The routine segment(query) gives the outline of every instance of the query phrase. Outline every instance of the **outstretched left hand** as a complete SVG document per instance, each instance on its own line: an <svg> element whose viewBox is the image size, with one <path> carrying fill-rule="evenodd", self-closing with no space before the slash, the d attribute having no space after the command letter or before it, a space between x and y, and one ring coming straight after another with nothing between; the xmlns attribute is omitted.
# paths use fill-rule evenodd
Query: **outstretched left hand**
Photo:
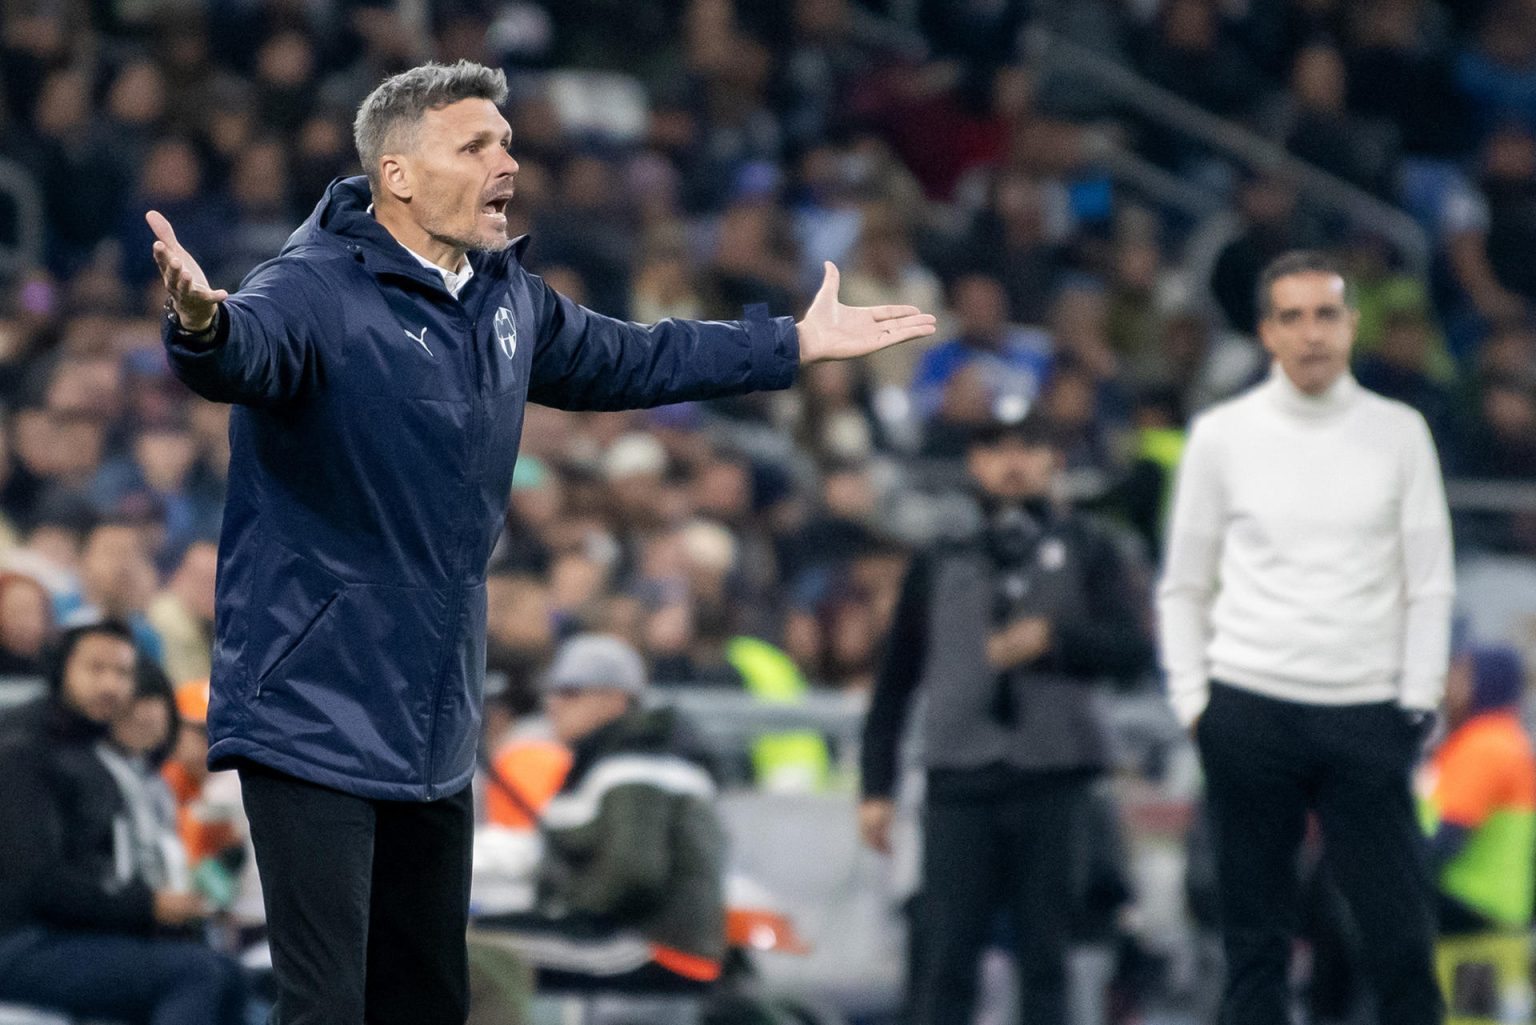
<svg viewBox="0 0 1536 1025"><path fill-rule="evenodd" d="M835 265L827 260L823 282L803 319L797 323L801 363L859 357L908 340L933 334L936 330L936 318L911 306L892 305L868 307L849 307L838 300L840 274Z"/></svg>

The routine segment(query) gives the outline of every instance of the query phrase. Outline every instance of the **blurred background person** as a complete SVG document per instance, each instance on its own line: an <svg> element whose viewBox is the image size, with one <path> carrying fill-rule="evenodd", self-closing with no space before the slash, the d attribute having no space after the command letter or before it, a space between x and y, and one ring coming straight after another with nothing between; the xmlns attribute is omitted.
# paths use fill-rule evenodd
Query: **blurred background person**
<svg viewBox="0 0 1536 1025"><path fill-rule="evenodd" d="M1255 284L1266 259L1292 245L1334 248L1353 278L1361 320L1353 365L1361 385L1412 405L1427 419L1449 481L1460 602L1482 637L1531 655L1536 601L1536 346L1530 291L1533 18L1521 0L1257 0L1247 3L946 4L940 0L592 0L420 3L409 0L263 0L195 5L21 0L0 5L0 568L36 579L67 615L80 603L82 549L98 522L138 525L148 617L178 683L213 653L189 578L210 571L195 545L219 532L230 460L230 407L200 400L169 372L158 338L162 296L141 253L143 203L171 203L208 242L215 285L227 288L284 242L331 180L358 172L350 115L376 81L422 61L466 58L506 70L519 173L508 233L531 233L523 265L611 313L638 321L739 315L727 298L804 303L822 255L839 254L848 302L944 304L943 334L857 364L818 364L770 400L708 400L633 415L530 408L488 589L487 668L533 681L563 637L610 629L641 649L663 700L697 708L723 766L735 857L757 850L760 822L815 835L752 866L800 907L815 953L771 962L769 986L813 993L850 1018L889 1025L899 927L878 861L857 852L851 807L866 689L883 654L906 556L962 520L965 439L1019 389L1015 372L974 357L946 379L937 416L919 412L915 366L962 332L950 307L976 275L1002 285L1005 330L1049 362L1032 406L1062 418L1069 466L1059 485L1081 507L1133 525L1150 552L1160 552L1189 423L1205 409L1262 381L1271 362L1254 333ZM1186 1025L1220 977L1179 901L1183 827L1201 785L1194 750L1150 678L1105 702L1116 735L1113 792L1138 886L1124 918L1150 949L1148 1018ZM739 714L786 716L827 751L825 786L763 797ZM765 713L715 649L741 635L784 653L804 683L794 700ZM16 588L14 625L0 607L0 662L15 635L32 651L36 590ZM1199 138L1173 128L1162 85L1216 119ZM36 696L34 677L0 676L0 705ZM487 741L508 722L491 700Z"/></svg>
<svg viewBox="0 0 1536 1025"><path fill-rule="evenodd" d="M1256 292L1261 340L1274 359L1269 380L1197 419L1180 468L1158 601L1161 653L1172 707L1200 750L1214 832L1223 941L1228 961L1221 1013L1231 1020L1276 1025L1290 1020L1289 962L1298 913L1296 862L1310 814L1316 815L1329 855L1329 868L1359 927L1364 969L1386 1019L1437 1024L1445 1013L1433 972L1433 918L1425 853L1414 812L1408 779L1440 704L1449 652L1453 577L1450 525L1440 470L1428 428L1416 410L1362 390L1348 369L1359 316L1338 264L1321 253L1298 250L1267 265Z"/></svg>
<svg viewBox="0 0 1536 1025"><path fill-rule="evenodd" d="M7 572L0 574L0 675L40 676L46 668L46 655L56 632L52 600L44 586L35 579L24 574Z"/></svg>
<svg viewBox="0 0 1536 1025"><path fill-rule="evenodd" d="M865 726L860 824L865 843L882 853L890 850L897 762L910 708L922 695L922 754L926 772L920 903L914 919L914 1020L925 1025L971 1022L981 954L997 918L1005 916L1015 937L1021 1021L1034 1025L1066 1025L1068 1017L1066 952L1076 903L1074 836L1085 825L1091 782L1108 764L1107 734L1093 686L1102 679L1135 677L1153 657L1142 601L1116 540L1101 527L1057 500L1056 484L1064 459L1054 426L1037 414L1021 421L997 423L974 432L966 458L981 512L978 525L917 555L907 573Z"/></svg>
<svg viewBox="0 0 1536 1025"><path fill-rule="evenodd" d="M136 656L131 631L123 624L107 621L72 628L63 635L47 696L0 721L0 760L7 783L0 793L0 998L81 1014L164 1020L170 1023L236 1025L244 1021L244 982L239 965L183 934L209 914L205 900L165 872L150 808L135 805L97 749L116 731L126 746L165 749L175 712L158 692L140 703L136 697Z"/></svg>
<svg viewBox="0 0 1536 1025"><path fill-rule="evenodd" d="M1536 866L1529 855L1536 843L1536 757L1518 711L1527 683L1520 654L1508 646L1468 646L1453 659L1447 682L1445 735L1422 774L1423 813L1430 835L1432 865L1437 883L1439 934L1459 935L1528 929L1532 918Z"/></svg>
<svg viewBox="0 0 1536 1025"><path fill-rule="evenodd" d="M643 661L633 648L611 636L584 633L568 640L556 655L545 682L547 714L556 739L571 748L572 760L566 780L541 813L546 849L539 871L538 909L534 913L481 917L474 931L485 941L514 951L535 967L545 985L601 988L604 984L662 991L704 987L719 977L725 952L724 833L714 807L716 786L705 756L688 724L670 709L647 710L640 705L647 686Z"/></svg>

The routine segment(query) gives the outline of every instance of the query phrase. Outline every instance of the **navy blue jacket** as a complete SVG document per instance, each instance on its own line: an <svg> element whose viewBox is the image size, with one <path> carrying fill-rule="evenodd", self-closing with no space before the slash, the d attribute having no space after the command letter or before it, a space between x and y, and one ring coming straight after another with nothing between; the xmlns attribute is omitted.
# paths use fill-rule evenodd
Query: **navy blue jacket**
<svg viewBox="0 0 1536 1025"><path fill-rule="evenodd" d="M479 729L485 659L486 567L504 516L527 400L565 409L624 409L789 386L798 365L798 338L790 318L705 323L668 320L649 328L601 317L560 296L518 263L525 239L499 254L470 254L475 274L457 300L371 216L366 178L337 180L277 258L257 268L221 308L213 341L199 346L168 317L164 339L177 376L207 399L232 403L230 485L220 541L209 729L211 767L243 757L313 782L369 798L427 800L454 793L470 781Z"/></svg>

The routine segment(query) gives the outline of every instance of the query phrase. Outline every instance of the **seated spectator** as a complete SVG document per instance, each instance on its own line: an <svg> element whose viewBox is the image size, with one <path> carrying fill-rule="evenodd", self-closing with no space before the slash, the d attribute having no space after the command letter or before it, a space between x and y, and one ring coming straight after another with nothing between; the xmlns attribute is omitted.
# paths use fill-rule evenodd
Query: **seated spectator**
<svg viewBox="0 0 1536 1025"><path fill-rule="evenodd" d="M148 623L162 639L165 653L163 663L169 676L178 681L208 678L210 672L213 637L215 584L217 564L217 545L210 541L200 541L187 548L166 587L149 604L146 615Z"/></svg>
<svg viewBox="0 0 1536 1025"><path fill-rule="evenodd" d="M45 587L33 577L21 573L0 572L0 675L41 675L45 669L44 654L55 628L51 599Z"/></svg>
<svg viewBox="0 0 1536 1025"><path fill-rule="evenodd" d="M1186 100L1225 117L1240 117L1251 111L1268 91L1262 74L1224 30L1217 5L1201 0L1174 0L1159 7L1154 23L1142 38L1137 63L1150 80Z"/></svg>
<svg viewBox="0 0 1536 1025"><path fill-rule="evenodd" d="M1455 658L1447 681L1446 710L1449 732L1436 752L1424 782L1428 791L1423 809L1439 891L1439 921L1442 935L1528 929L1532 919L1532 901L1536 891L1531 853L1536 844L1536 755L1518 714L1525 681L1519 654L1509 647L1475 647Z"/></svg>
<svg viewBox="0 0 1536 1025"><path fill-rule="evenodd" d="M1309 44L1297 55L1291 73L1291 98L1282 117L1285 145L1294 155L1352 184L1382 196L1390 196L1392 174L1398 156L1396 132L1389 126L1353 115L1346 108L1347 75L1343 56L1331 44Z"/></svg>
<svg viewBox="0 0 1536 1025"><path fill-rule="evenodd" d="M138 510L154 510L157 524L163 525L164 535L154 547L159 569L169 574L187 548L200 537L216 535L219 527L219 502L222 496L213 495L198 484L198 443L180 410L140 426L132 438L130 449L123 457L108 462L96 476L89 495L105 517L134 517Z"/></svg>
<svg viewBox="0 0 1536 1025"><path fill-rule="evenodd" d="M112 722L107 742L98 746L97 753L117 783L126 814L122 817L127 827L137 873L150 887L188 893L193 889L187 853L179 834L175 799L160 772L177 745L180 726L176 700L171 684L158 664L140 654L136 663L134 693L124 710Z"/></svg>
<svg viewBox="0 0 1536 1025"><path fill-rule="evenodd" d="M638 653L614 637L584 633L563 645L547 677L546 707L556 737L574 751L570 774L542 814L547 851L541 871L538 912L481 918L473 932L478 937L516 951L539 968L542 984L563 987L615 986L678 989L699 987L718 978L725 951L723 879L724 834L713 805L716 789L703 754L685 723L673 711L641 709L647 676Z"/></svg>
<svg viewBox="0 0 1536 1025"><path fill-rule="evenodd" d="M1117 242L1112 255L1113 275L1108 287L1104 317L1105 340L1119 363L1123 364L1126 382L1134 386L1143 386L1158 379L1164 371L1165 356L1158 347L1160 323L1158 285L1163 272L1161 252L1153 239L1131 237Z"/></svg>
<svg viewBox="0 0 1536 1025"><path fill-rule="evenodd" d="M1345 55L1348 66L1350 106L1364 116L1389 120L1398 130L1406 154L1433 157L1456 157L1469 147L1473 128L1466 101L1453 84L1453 56L1444 44L1443 11L1434 3L1369 0L1365 3L1350 5L1353 25Z"/></svg>
<svg viewBox="0 0 1536 1025"><path fill-rule="evenodd" d="M998 280L984 275L969 275L956 282L952 290L954 311L959 331L958 336L927 351L917 365L912 384L914 402L919 416L931 424L935 421L960 423L960 407L970 408L956 393L957 378L973 366L986 395L978 414L984 419L991 416L993 404L1008 403L1026 410L1039 396L1049 375L1053 360L1050 338L1043 329L1021 327L1007 322L1007 298Z"/></svg>
<svg viewBox="0 0 1536 1025"><path fill-rule="evenodd" d="M1465 442L1456 470L1463 475L1476 478L1510 480L1530 480L1536 477L1536 386L1521 378L1495 377L1485 381L1475 412L1477 418Z"/></svg>
<svg viewBox="0 0 1536 1025"><path fill-rule="evenodd" d="M154 568L148 556L143 527L136 522L114 520L100 523L87 535L80 559L80 592L56 597L55 605L61 624L75 626L105 617L127 622L133 631L135 642L143 652L158 661L163 656L163 646L159 635L149 623L146 612L157 582Z"/></svg>
<svg viewBox="0 0 1536 1025"><path fill-rule="evenodd" d="M1211 272L1210 288L1228 327L1241 332L1254 332L1258 322L1256 285L1262 268L1282 253L1305 246L1308 236L1298 210L1298 195L1295 185L1284 177L1257 174L1240 185L1236 204L1244 225L1242 232L1222 249Z"/></svg>
<svg viewBox="0 0 1536 1025"><path fill-rule="evenodd" d="M776 645L740 630L741 612L734 603L723 601L699 601L692 611L692 633L686 651L653 659L660 679L700 686L717 686L742 691L765 704L794 704L804 700L810 685L792 658ZM751 751L752 775L760 789L779 792L810 792L824 787L828 779L831 759L823 736L812 730L792 730L761 734L753 740Z"/></svg>
<svg viewBox="0 0 1536 1025"><path fill-rule="evenodd" d="M1388 314L1380 343L1360 359L1355 374L1362 385L1378 393L1410 405L1423 415L1434 437L1443 444L1451 433L1455 399L1451 390L1435 376L1433 363L1435 336L1431 325L1422 315L1410 312Z"/></svg>
<svg viewBox="0 0 1536 1025"><path fill-rule="evenodd" d="M1457 59L1454 74L1455 82L1472 107L1476 126L1485 130L1502 122L1513 121L1536 130L1536 18L1528 7L1517 0L1501 0L1489 4L1476 32L1475 41L1464 49Z"/></svg>
<svg viewBox="0 0 1536 1025"><path fill-rule="evenodd" d="M1506 126L1489 137L1482 153L1478 195L1466 197L1447 212L1451 262L1459 282L1484 316L1517 316L1536 298L1536 271L1527 259L1536 243L1536 133L1523 126Z"/></svg>
<svg viewBox="0 0 1536 1025"><path fill-rule="evenodd" d="M868 374L857 364L827 362L808 367L801 383L793 427L796 443L817 460L857 460L869 455L881 439L881 431L872 413L876 406ZM904 390L898 400L899 408L909 406Z"/></svg>
<svg viewBox="0 0 1536 1025"><path fill-rule="evenodd" d="M852 265L843 281L842 298L851 305L864 306L893 304L909 305L943 316L944 298L938 278L917 260L908 229L899 214L892 209L877 207L865 218ZM915 362L932 340L920 339L911 344L893 347L875 354L859 367L867 372L878 388L904 388L911 379Z"/></svg>
<svg viewBox="0 0 1536 1025"><path fill-rule="evenodd" d="M1019 170L997 172L988 184L986 204L976 212L952 262L966 271L985 274L1000 281L1008 298L1008 318L1016 323L1035 324L1044 320L1068 255L1068 241L1074 224L1070 192L1061 181L1038 177Z"/></svg>
<svg viewBox="0 0 1536 1025"><path fill-rule="evenodd" d="M556 639L549 587L540 576L525 572L497 571L487 577L487 670L504 674L512 687L531 691L534 671L547 661Z"/></svg>
<svg viewBox="0 0 1536 1025"><path fill-rule="evenodd" d="M1463 428L1457 447L1448 461L1451 474L1477 479L1525 482L1536 478L1536 385L1526 378L1499 375L1487 377L1469 411L1469 424ZM1474 509L1458 510L1455 516L1458 543L1470 548L1483 547L1501 551L1536 552L1536 512L1518 509Z"/></svg>
<svg viewBox="0 0 1536 1025"><path fill-rule="evenodd" d="M1221 329L1205 314L1190 309L1172 311L1161 323L1158 346L1163 354L1163 376L1153 383L1153 388L1166 387L1179 394L1181 416L1187 418L1261 380L1267 371L1269 361L1266 352L1247 334L1231 329Z"/></svg>
<svg viewBox="0 0 1536 1025"><path fill-rule="evenodd" d="M152 885L121 824L131 812L117 783L97 751L135 695L135 654L132 634L124 624L105 621L68 630L62 640L49 695L10 714L0 731L0 881L0 999L42 1006L76 1015L152 1021L159 1025L242 1025L245 989L238 965L177 934L207 917L204 899L179 888Z"/></svg>
<svg viewBox="0 0 1536 1025"><path fill-rule="evenodd" d="M175 701L180 720L175 744L161 771L176 803L177 828L196 885L220 911L229 910L241 924L250 925L264 922L259 879L248 843L249 828L241 801L238 773L232 771L210 772L207 766L209 680L204 678L187 681L175 689Z"/></svg>
<svg viewBox="0 0 1536 1025"><path fill-rule="evenodd" d="M1449 385L1455 382L1458 368L1438 327L1429 288L1424 280L1397 264L1390 241L1378 235L1362 231L1340 253L1347 266L1359 316L1354 353L1356 359L1370 354L1382 344L1391 317L1418 318L1428 333L1424 340L1428 347L1426 370L1438 384Z"/></svg>

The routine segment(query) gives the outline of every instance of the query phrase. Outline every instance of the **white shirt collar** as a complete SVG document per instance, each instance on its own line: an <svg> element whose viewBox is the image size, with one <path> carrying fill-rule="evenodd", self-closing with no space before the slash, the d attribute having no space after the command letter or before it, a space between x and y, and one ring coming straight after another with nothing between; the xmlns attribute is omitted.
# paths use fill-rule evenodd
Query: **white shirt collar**
<svg viewBox="0 0 1536 1025"><path fill-rule="evenodd" d="M463 260L462 269L456 272L446 270L407 247L401 246L425 267L437 272L442 276L445 286L456 299L474 275L473 267L466 256Z"/></svg>
<svg viewBox="0 0 1536 1025"><path fill-rule="evenodd" d="M474 275L472 264L464 256L462 270L455 272L446 270L402 244L405 250L425 267L434 271L442 276L445 286L454 297L458 298L464 288ZM371 215L374 213L374 204L370 203L366 211Z"/></svg>

